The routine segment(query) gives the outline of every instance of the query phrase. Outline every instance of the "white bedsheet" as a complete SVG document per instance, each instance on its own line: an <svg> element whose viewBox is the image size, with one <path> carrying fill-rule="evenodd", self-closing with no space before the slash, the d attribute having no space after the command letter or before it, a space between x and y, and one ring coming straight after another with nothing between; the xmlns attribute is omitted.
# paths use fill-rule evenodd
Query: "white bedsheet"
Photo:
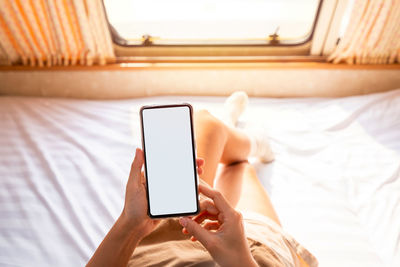
<svg viewBox="0 0 400 267"><path fill-rule="evenodd" d="M317 256L321 266L400 266L400 89L382 94L336 99L251 99L249 109L242 119L250 127L262 127L270 139L276 155L275 163L267 165L257 164L258 173L277 210L285 229ZM137 111L140 106L148 103L191 102L196 108L207 107L217 114L222 107L223 98L199 97L164 97L117 101L89 101L39 98L0 97L0 266L81 266L86 263L122 209L124 189L135 147L140 144L139 127Z"/></svg>

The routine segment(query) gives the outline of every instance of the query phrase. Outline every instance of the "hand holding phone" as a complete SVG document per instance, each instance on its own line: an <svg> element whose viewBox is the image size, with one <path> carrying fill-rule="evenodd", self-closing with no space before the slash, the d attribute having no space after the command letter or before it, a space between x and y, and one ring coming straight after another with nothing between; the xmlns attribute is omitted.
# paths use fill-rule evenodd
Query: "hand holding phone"
<svg viewBox="0 0 400 267"><path fill-rule="evenodd" d="M135 230L138 235L138 239L142 238L151 232L157 225L158 221L150 219L147 215L147 207L146 190L142 167L144 163L144 158L143 151L137 147L135 157L132 163L128 181L126 187L125 199L125 203L123 211L122 216L132 230Z"/></svg>
<svg viewBox="0 0 400 267"><path fill-rule="evenodd" d="M199 212L198 191L197 185L198 181L196 170L196 159L194 133L193 129L192 108L190 104L179 104L177 105L145 106L141 108L140 113L142 132L142 142L145 160L145 172L147 188L148 209L148 213L151 218L158 218L194 215Z"/></svg>
<svg viewBox="0 0 400 267"><path fill-rule="evenodd" d="M144 163L144 157L143 152L140 148L136 149L135 158L131 166L128 182L126 187L125 202L124 208L121 217L129 224L129 228L137 233L139 241L141 239L151 232L157 225L159 221L150 219L147 212L148 204L146 193L146 188L144 174L142 170L142 167ZM204 164L204 160L199 157L196 161L198 175L201 175L203 171L202 167Z"/></svg>

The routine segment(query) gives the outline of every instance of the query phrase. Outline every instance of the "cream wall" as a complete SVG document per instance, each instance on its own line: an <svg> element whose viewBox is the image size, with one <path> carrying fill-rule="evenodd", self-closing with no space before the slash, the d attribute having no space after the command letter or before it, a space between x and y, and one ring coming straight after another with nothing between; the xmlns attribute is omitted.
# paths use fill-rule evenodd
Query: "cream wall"
<svg viewBox="0 0 400 267"><path fill-rule="evenodd" d="M116 67L78 68L73 69L59 68L50 70L11 69L0 70L0 95L17 95L109 99L175 94L184 95L226 95L237 90L245 90L252 96L281 97L298 97L319 96L323 97L338 96L344 96L377 92L400 88L400 68L352 68L348 67L340 68L329 67L321 68L312 65L308 67L302 67L286 65L269 66L248 66L244 65L224 67L219 65L195 66L146 65L134 64L124 68L120 66Z"/></svg>

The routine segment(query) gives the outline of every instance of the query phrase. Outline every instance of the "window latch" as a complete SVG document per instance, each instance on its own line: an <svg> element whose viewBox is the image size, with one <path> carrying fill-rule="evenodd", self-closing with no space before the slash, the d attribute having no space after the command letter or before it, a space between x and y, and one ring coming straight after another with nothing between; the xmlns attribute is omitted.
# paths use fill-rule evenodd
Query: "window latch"
<svg viewBox="0 0 400 267"><path fill-rule="evenodd" d="M270 44L275 45L280 43L280 40L278 32L280 28L280 26L278 26L273 34L270 34L269 37Z"/></svg>
<svg viewBox="0 0 400 267"><path fill-rule="evenodd" d="M147 46L151 46L153 43L153 39L151 35L146 34L142 36L142 45Z"/></svg>

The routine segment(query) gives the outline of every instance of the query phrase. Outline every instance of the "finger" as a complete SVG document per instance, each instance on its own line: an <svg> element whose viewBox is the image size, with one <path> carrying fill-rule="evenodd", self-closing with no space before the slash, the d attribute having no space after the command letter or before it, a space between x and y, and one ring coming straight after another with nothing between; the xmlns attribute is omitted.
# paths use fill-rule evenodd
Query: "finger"
<svg viewBox="0 0 400 267"><path fill-rule="evenodd" d="M206 196L210 198L214 201L216 207L219 211L230 212L234 211L234 210L229 204L224 197L220 192L211 188L205 186L201 184L199 184L199 191Z"/></svg>
<svg viewBox="0 0 400 267"><path fill-rule="evenodd" d="M190 233L185 229L187 228L183 228L182 231L183 234L187 235ZM191 239L195 239L196 240L192 240L194 241L198 240L196 239L192 236Z"/></svg>
<svg viewBox="0 0 400 267"><path fill-rule="evenodd" d="M209 214L207 211L203 211L205 212L201 212L200 214L193 218L193 221L198 222L196 223L201 224L204 220L208 219L209 220L214 220L214 221L219 219L218 215Z"/></svg>
<svg viewBox="0 0 400 267"><path fill-rule="evenodd" d="M182 228L182 233L185 234L189 234L187 230L185 229L187 228ZM191 219L194 217L192 216L187 216L187 218Z"/></svg>
<svg viewBox="0 0 400 267"><path fill-rule="evenodd" d="M221 224L217 222L206 222L208 223L204 224L203 228L204 228L209 231L218 230L221 226ZM191 239L191 241L197 241L197 239L193 236L189 239ZM188 234L187 230L184 228L186 230L185 233L186 234Z"/></svg>
<svg viewBox="0 0 400 267"><path fill-rule="evenodd" d="M203 158L197 158L196 161L197 167L200 167L204 165L205 161Z"/></svg>
<svg viewBox="0 0 400 267"><path fill-rule="evenodd" d="M202 175L203 173L203 169L201 167L197 167L197 171L198 175Z"/></svg>
<svg viewBox="0 0 400 267"><path fill-rule="evenodd" d="M203 170L202 166L203 166L205 161L203 161L205 160L201 158L197 158L196 160L197 170L198 175L202 175L203 174Z"/></svg>
<svg viewBox="0 0 400 267"><path fill-rule="evenodd" d="M206 210L207 211L211 214L217 214L219 213L218 209L217 209L212 201L208 199L204 200L203 199L200 203L200 210L202 211Z"/></svg>
<svg viewBox="0 0 400 267"><path fill-rule="evenodd" d="M208 222L203 225L203 229L204 227L205 229L210 231L211 230L218 230L221 226L221 224L219 222L213 221L212 222Z"/></svg>
<svg viewBox="0 0 400 267"><path fill-rule="evenodd" d="M143 151L137 147L135 157L132 163L131 168L129 179L132 180L133 180L140 184L142 182L141 171L144 161Z"/></svg>
<svg viewBox="0 0 400 267"><path fill-rule="evenodd" d="M221 226L222 225L217 222L206 222L208 223L204 224L203 228L209 231L211 231L218 230ZM191 241L197 241L197 239L193 236L189 239L191 239ZM186 233L187 234L188 234L187 230Z"/></svg>
<svg viewBox="0 0 400 267"><path fill-rule="evenodd" d="M144 175L144 171L141 171L141 183L146 186L145 176Z"/></svg>
<svg viewBox="0 0 400 267"><path fill-rule="evenodd" d="M194 237L201 242L206 249L208 248L208 244L210 244L215 237L212 233L208 231L195 222L187 218L180 218L179 222L180 222L183 227L185 227L188 232Z"/></svg>

